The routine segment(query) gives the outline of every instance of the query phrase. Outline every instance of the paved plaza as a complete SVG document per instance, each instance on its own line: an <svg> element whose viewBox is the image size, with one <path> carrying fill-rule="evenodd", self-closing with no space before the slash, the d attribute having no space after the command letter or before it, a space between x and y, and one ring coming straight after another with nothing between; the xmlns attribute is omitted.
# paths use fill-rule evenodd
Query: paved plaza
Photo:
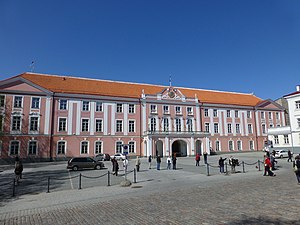
<svg viewBox="0 0 300 225"><path fill-rule="evenodd" d="M196 167L194 158L178 158L178 170L166 170L165 159L163 159L162 170L155 170L155 163L151 163L153 167L150 171L146 159L142 160L141 171L137 173L137 183L132 183L131 187L121 187L118 183L125 179L120 170L120 177L114 177L114 183L110 186L105 185L106 181L102 183L86 186L79 190L75 183L71 184L69 179L62 185L48 193L42 189L36 189L31 193L16 193L15 198L8 195L1 200L0 217L0 224L113 224L203 224L283 224L300 224L299 210L300 204L300 185L297 184L295 176L292 170L292 164L285 159L278 159L278 170L275 171L276 177L262 176L263 172L258 170L256 161L263 159L263 152L255 152L251 153L240 153L232 155L238 158L240 162L245 161L244 174L242 164L237 169L237 173L224 175L218 172L217 163L219 156L209 156L208 162L212 165L209 176L201 158L200 167ZM65 169L66 163L58 163L50 168L45 164L25 165L23 185L31 179L35 173L40 174L44 171L56 173L61 170L67 176L77 175ZM1 179L11 177L14 170L9 167L2 167ZM111 169L110 162L106 162L107 169L99 172L104 173ZM135 160L131 160L129 170L133 169ZM126 176L133 182L133 172ZM80 171L84 173L96 173L96 171ZM222 155L223 158L231 155Z"/></svg>

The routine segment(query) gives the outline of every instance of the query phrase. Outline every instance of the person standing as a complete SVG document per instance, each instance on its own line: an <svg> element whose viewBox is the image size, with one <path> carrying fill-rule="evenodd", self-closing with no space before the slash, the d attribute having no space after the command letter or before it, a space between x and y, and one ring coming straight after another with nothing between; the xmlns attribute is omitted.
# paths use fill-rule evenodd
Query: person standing
<svg viewBox="0 0 300 225"><path fill-rule="evenodd" d="M123 166L125 173L127 171L128 167L128 161L127 156L123 161Z"/></svg>
<svg viewBox="0 0 300 225"><path fill-rule="evenodd" d="M173 170L176 170L176 162L177 164L176 160L177 162L176 154L175 152L172 158Z"/></svg>
<svg viewBox="0 0 300 225"><path fill-rule="evenodd" d="M224 158L224 160L221 156L219 160L220 173L224 173L224 161L228 158Z"/></svg>
<svg viewBox="0 0 300 225"><path fill-rule="evenodd" d="M294 160L293 165L296 177L299 185L300 185L300 154L295 157L295 162Z"/></svg>
<svg viewBox="0 0 300 225"><path fill-rule="evenodd" d="M204 159L204 163L207 164L207 159L208 153L206 151L203 153Z"/></svg>
<svg viewBox="0 0 300 225"><path fill-rule="evenodd" d="M20 179L22 178L23 165L20 159L18 158L20 157L16 157L15 160L15 170L14 170L16 177L16 183L18 184Z"/></svg>
<svg viewBox="0 0 300 225"><path fill-rule="evenodd" d="M141 162L139 156L137 156L136 161L136 167L138 173L140 169L140 167Z"/></svg>
<svg viewBox="0 0 300 225"><path fill-rule="evenodd" d="M151 169L152 156L150 155L149 154L148 161L149 165L149 169Z"/></svg>
<svg viewBox="0 0 300 225"><path fill-rule="evenodd" d="M171 159L169 155L166 162L167 162L167 170L170 170L171 168Z"/></svg>
<svg viewBox="0 0 300 225"><path fill-rule="evenodd" d="M293 162L292 158L292 154L290 150L288 150L288 158L287 162L289 162L289 161Z"/></svg>
<svg viewBox="0 0 300 225"><path fill-rule="evenodd" d="M235 168L236 164L235 160L231 155L229 159L229 164L231 167L231 172L234 173L235 173Z"/></svg>
<svg viewBox="0 0 300 225"><path fill-rule="evenodd" d="M266 154L265 157L264 163L265 167L264 175L265 177L268 173L269 176L275 176L277 175L273 173L270 169L272 166L270 159Z"/></svg>
<svg viewBox="0 0 300 225"><path fill-rule="evenodd" d="M199 166L200 158L200 154L198 152L195 159L196 161L196 166Z"/></svg>
<svg viewBox="0 0 300 225"><path fill-rule="evenodd" d="M160 170L161 158L159 154L156 159L157 163L157 170Z"/></svg>
<svg viewBox="0 0 300 225"><path fill-rule="evenodd" d="M119 166L117 161L115 157L112 159L113 171L113 175L119 176L118 175Z"/></svg>

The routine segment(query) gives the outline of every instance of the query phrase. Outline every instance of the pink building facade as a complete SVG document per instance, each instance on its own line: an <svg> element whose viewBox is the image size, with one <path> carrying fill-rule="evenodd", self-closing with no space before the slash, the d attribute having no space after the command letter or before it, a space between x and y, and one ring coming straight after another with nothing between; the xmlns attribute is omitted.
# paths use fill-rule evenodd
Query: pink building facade
<svg viewBox="0 0 300 225"><path fill-rule="evenodd" d="M284 108L271 100L262 100L251 94L244 94L173 87L110 81L29 73L25 73L0 82L0 156L2 160L11 160L17 155L29 161L52 160L63 160L76 156L93 156L99 153L113 154L126 152L130 157L156 155L167 156L175 154L179 156L193 156L198 153L208 152L253 151L262 150L267 139L267 128L285 126Z"/></svg>

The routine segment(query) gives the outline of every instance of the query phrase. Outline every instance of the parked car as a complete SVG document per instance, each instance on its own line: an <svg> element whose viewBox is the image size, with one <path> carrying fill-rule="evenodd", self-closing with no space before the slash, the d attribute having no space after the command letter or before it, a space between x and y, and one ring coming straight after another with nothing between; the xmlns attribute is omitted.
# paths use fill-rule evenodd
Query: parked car
<svg viewBox="0 0 300 225"><path fill-rule="evenodd" d="M92 169L100 169L104 168L104 163L100 161L98 161L98 162L94 160L90 157L75 157L71 159L70 159L67 164L67 169L71 169L75 171L76 171L79 169L91 168Z"/></svg>
<svg viewBox="0 0 300 225"><path fill-rule="evenodd" d="M126 156L120 153L117 153L113 155L112 154L111 159L116 158L116 160L123 160L127 157Z"/></svg>
<svg viewBox="0 0 300 225"><path fill-rule="evenodd" d="M104 153L101 153L97 154L94 158L95 161L109 161L111 159L109 154Z"/></svg>
<svg viewBox="0 0 300 225"><path fill-rule="evenodd" d="M287 158L288 156L288 150L283 149L281 150L275 150L275 158Z"/></svg>

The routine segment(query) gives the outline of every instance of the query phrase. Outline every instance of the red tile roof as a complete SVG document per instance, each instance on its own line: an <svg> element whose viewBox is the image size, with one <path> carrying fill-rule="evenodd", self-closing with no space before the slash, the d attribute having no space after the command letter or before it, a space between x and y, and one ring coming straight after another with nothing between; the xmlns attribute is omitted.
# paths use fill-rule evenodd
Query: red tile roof
<svg viewBox="0 0 300 225"><path fill-rule="evenodd" d="M93 79L72 77L68 76L60 76L43 74L27 73L19 75L19 76L29 81L50 91L58 93L81 94L96 95L118 97L140 98L143 90L146 95L150 94L154 95L161 92L168 86L164 86L145 84L140 84L127 82L123 82ZM214 104L223 104L247 106L254 106L263 100L251 94L239 93L221 91L205 90L190 88L175 87L178 89L188 98L194 98L196 94L200 102Z"/></svg>

